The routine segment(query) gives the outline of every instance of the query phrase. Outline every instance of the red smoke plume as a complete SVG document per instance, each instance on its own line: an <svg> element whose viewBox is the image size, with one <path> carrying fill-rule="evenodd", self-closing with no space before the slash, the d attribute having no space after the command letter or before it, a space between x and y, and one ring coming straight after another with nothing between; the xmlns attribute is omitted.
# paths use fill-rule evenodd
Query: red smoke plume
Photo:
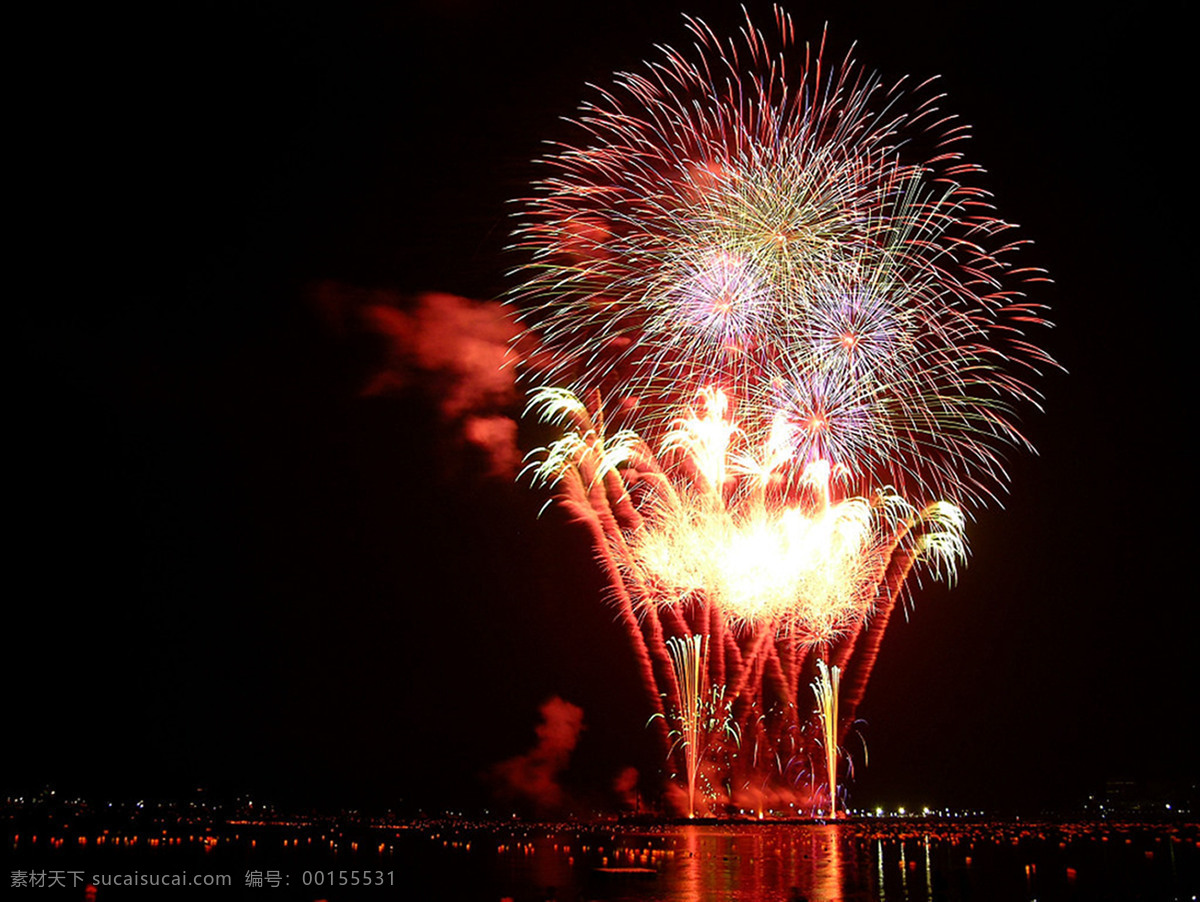
<svg viewBox="0 0 1200 902"><path fill-rule="evenodd" d="M529 752L495 765L490 773L496 784L497 795L506 800L530 802L541 813L561 808L566 798L557 778L566 767L570 756L584 727L582 709L556 696L551 698L540 707L542 721L536 729L538 742Z"/></svg>
<svg viewBox="0 0 1200 902"><path fill-rule="evenodd" d="M639 775L637 768L628 766L621 770L613 780L612 788L617 797L622 808L626 810L635 811L640 808L638 787Z"/></svg>
<svg viewBox="0 0 1200 902"><path fill-rule="evenodd" d="M408 298L388 291L356 289L329 281L316 286L312 296L323 317L342 334L364 331L383 340L383 354L361 390L364 397L414 391L436 400L442 422L462 440L486 452L493 476L513 478L522 458L517 445L517 424L511 415L520 398L515 384L517 355L512 344L520 329L501 304L491 301L477 301L449 294L427 293Z"/></svg>

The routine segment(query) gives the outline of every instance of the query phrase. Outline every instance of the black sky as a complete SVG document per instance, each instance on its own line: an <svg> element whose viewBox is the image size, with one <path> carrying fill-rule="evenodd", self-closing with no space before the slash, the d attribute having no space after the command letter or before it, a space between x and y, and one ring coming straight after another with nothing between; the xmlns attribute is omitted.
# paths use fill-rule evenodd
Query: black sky
<svg viewBox="0 0 1200 902"><path fill-rule="evenodd" d="M461 445L421 390L365 400L356 396L380 349L367 338L337 332L312 301L317 285L496 299L506 287L508 200L524 193L543 139L562 139L587 82L601 83L687 34L670 3L426 2L411 4L245 4L96 12L47 25L34 36L41 62L22 98L23 185L34 202L19 225L18 364L11 387L12 577L3 610L8 764L1 789L23 791L47 781L86 792L172 794L197 784L293 799L480 804L488 798L479 774L532 744L539 703L556 694L584 708L587 727L565 780L581 800L601 800L621 766L656 767L629 649L603 602L584 536L568 530L529 488L489 478L481 455ZM871 760L851 791L855 803L1034 805L1073 800L1108 779L1194 780L1195 634L1187 489L1193 378L1184 372L1191 335L1184 193L1190 162L1172 8L1066 11L1041 2L968 6L818 3L792 10L799 33L816 39L827 20L835 56L858 40L857 58L889 79L941 74L948 107L974 126L969 156L984 165L1001 214L1036 242L1026 258L1056 279L1038 291L1057 325L1042 341L1070 372L1045 379L1046 413L1027 420L1040 456L1014 457L1006 509L980 512L970 530L974 557L953 591L927 583L908 622L893 623L863 708ZM738 5L710 0L688 6L723 34L741 24Z"/></svg>

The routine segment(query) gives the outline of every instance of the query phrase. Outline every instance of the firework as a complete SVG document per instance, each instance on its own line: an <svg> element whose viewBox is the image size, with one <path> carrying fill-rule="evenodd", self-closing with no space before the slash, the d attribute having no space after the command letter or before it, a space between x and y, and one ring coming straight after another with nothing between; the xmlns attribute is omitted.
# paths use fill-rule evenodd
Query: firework
<svg viewBox="0 0 1200 902"><path fill-rule="evenodd" d="M840 670L836 665L830 668L824 660L817 660L818 674L811 685L816 701L816 712L819 721L822 744L824 748L828 792L831 818L836 818L838 738L839 723L838 708L838 699L840 683Z"/></svg>
<svg viewBox="0 0 1200 902"><path fill-rule="evenodd" d="M688 817L695 817L695 785L702 753L700 736L703 711L703 682L706 676L706 637L694 636L689 639L673 639L670 644L681 703L679 740L685 755L688 790Z"/></svg>
<svg viewBox="0 0 1200 902"><path fill-rule="evenodd" d="M928 86L886 85L848 59L831 68L820 50L794 48L791 20L777 13L778 49L748 22L739 40L723 44L703 22L687 19L696 47L692 58L668 48L642 73L625 73L581 110L586 141L545 158L550 173L523 204L516 240L528 255L513 299L541 346L539 379L556 387L533 391L529 407L563 434L529 464L573 518L587 525L634 646L661 735L688 775L689 809L694 812L701 740L693 734L699 697L710 690L728 705L739 743L708 752L730 803L743 792L776 793L794 787L817 739L797 712L797 693L815 669L845 680L844 720L822 707L824 752L832 756L864 692L884 631L912 568L921 561L947 577L966 556L963 506L986 501L1003 483L1002 452L1023 443L1015 413L1037 399L1026 380L1049 359L1022 336L1041 316L1013 285L1041 276L1007 262L1017 246L957 149L965 130L942 112ZM827 758L830 799L834 803L836 762ZM673 744L667 717L681 724Z"/></svg>
<svg viewBox="0 0 1200 902"><path fill-rule="evenodd" d="M951 570L964 554L962 513L955 506L936 502L919 511L887 489L868 497L839 498L831 468L821 460L809 465L788 489L764 484L761 469L742 466L746 455L761 459L730 439L740 433L718 391L702 395L703 404L666 436L666 451L656 456L640 437L627 429L608 436L598 416L567 391L545 388L533 394L530 406L563 430L564 436L536 455L529 467L536 481L554 487L561 509L589 528L621 618L633 638L650 704L670 749L682 758L678 770L688 775L689 811L695 810L695 777L706 746L695 732L698 719L717 707L704 692L726 705L742 754L731 745L708 751L708 763L721 768L728 803L743 789L779 794L787 780L783 749L797 728L795 703L814 648L825 648L844 660L863 647L854 687L864 686L886 618L915 562L928 560L936 570ZM851 695L851 711L862 696Z"/></svg>
<svg viewBox="0 0 1200 902"><path fill-rule="evenodd" d="M713 745L723 740L737 741L739 735L730 719L730 712L721 687L708 684L708 636L694 635L686 639L677 637L667 641L679 690L679 708L673 714L678 727L671 732L675 740L674 749L681 753L685 763L687 788L687 816L695 817L697 783L702 763Z"/></svg>

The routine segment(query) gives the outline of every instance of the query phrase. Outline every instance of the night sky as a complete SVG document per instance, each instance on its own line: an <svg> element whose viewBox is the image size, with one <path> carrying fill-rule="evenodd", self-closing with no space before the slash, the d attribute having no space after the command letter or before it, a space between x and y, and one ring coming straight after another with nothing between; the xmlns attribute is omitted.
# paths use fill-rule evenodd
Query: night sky
<svg viewBox="0 0 1200 902"><path fill-rule="evenodd" d="M411 310L424 292L496 300L508 286L511 199L525 194L544 141L573 137L564 121L595 84L686 38L680 11L698 13L723 35L742 21L732 3L424 1L398 4L250 4L93 11L37 33L42 64L20 102L27 163L18 174L33 203L19 226L18 354L9 394L10 586L2 609L6 793L50 783L81 793L173 796L198 786L313 804L488 806L490 768L532 746L541 703L555 695L583 708L586 727L561 781L579 808L610 803L613 776L630 764L649 776L659 764L626 637L604 602L585 536L542 508L544 495L495 472L489 457L444 407L460 376L414 362L360 315L369 306ZM1013 454L1011 495L970 524L972 559L953 590L926 580L909 619L893 621L861 713L871 761L850 787L851 804L1034 806L1075 802L1107 780L1195 780L1195 599L1191 519L1188 342L1194 333L1184 196L1195 151L1181 133L1193 103L1179 88L1182 63L1162 37L1183 27L1165 8L1051 13L1049 3L1007 3L954 11L934 3L794 4L797 33L817 40L827 20L834 59L857 39L856 58L888 80L941 74L946 107L974 126L968 156L985 166L1001 214L1035 242L1022 262L1047 268L1056 282L1036 289L1057 326L1039 338L1068 371L1045 377L1046 412L1025 417L1039 456ZM492 413L515 415L519 406L500 392L485 399ZM525 449L545 438L522 426ZM770 7L749 5L765 28Z"/></svg>

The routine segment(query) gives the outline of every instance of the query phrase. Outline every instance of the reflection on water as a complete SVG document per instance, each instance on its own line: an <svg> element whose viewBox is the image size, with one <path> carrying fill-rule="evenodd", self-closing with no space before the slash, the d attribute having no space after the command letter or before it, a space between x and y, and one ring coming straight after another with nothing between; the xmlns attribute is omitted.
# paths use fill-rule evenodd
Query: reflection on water
<svg viewBox="0 0 1200 902"><path fill-rule="evenodd" d="M1200 836L1195 825L1028 824L1002 823L964 825L916 821L887 823L789 824L703 824L644 828L622 827L600 833L580 828L555 832L553 857L567 867L554 869L547 862L506 869L498 856L492 884L495 899L630 902L859 902L930 902L934 900L1068 900L1133 899L1192 900L1200 886Z"/></svg>
<svg viewBox="0 0 1200 902"><path fill-rule="evenodd" d="M844 898L843 887L847 877L843 864L842 846L845 841L843 833L833 826L810 826L802 829L783 827L757 827L738 831L716 826L685 825L676 829L676 854L665 856L661 873L664 889L641 887L642 898L700 902L721 898L769 899L805 896L814 902ZM667 846L671 845L669 834L661 837Z"/></svg>
<svg viewBox="0 0 1200 902"><path fill-rule="evenodd" d="M238 879L221 897L264 899L264 889L247 887L244 875L261 872L281 875L283 885L269 891L274 902L422 899L539 902L947 902L1150 900L1194 900L1200 892L1200 828L1195 824L957 822L922 819L804 823L691 823L683 825L485 823L451 820L331 828L317 824L277 822L180 832L162 828L149 837L117 831L91 836L46 824L47 834L10 833L7 844L15 872L50 871L232 874ZM355 888L341 878L368 870L387 876L383 884ZM105 888L97 902L146 897ZM171 894L171 898L213 899L210 889ZM304 881L318 872L327 876L322 884Z"/></svg>

